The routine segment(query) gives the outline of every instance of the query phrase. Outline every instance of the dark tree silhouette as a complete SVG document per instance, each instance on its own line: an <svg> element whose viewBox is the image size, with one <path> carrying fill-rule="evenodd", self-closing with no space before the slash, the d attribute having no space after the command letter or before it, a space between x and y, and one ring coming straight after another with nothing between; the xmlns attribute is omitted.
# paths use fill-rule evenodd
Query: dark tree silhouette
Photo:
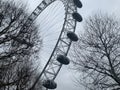
<svg viewBox="0 0 120 90"><path fill-rule="evenodd" d="M23 26L28 17L28 15L25 11L25 6L17 4L17 6L12 0L11 2L7 2L0 0L0 90L27 90L32 84L37 76L37 68L34 64L34 63L38 58L38 52L39 52L41 47L42 41L40 38L38 31L38 27L33 23L30 28L22 29ZM27 34L31 35L29 36L31 37L27 37ZM39 87L41 86L37 86L37 88ZM19 38L18 36L19 34Z"/></svg>
<svg viewBox="0 0 120 90"><path fill-rule="evenodd" d="M80 35L79 40L80 41L76 44L74 44L74 58L73 62L76 68L75 69L83 74L83 78L80 80L78 80L79 82L90 90L119 90L120 88L120 23L114 16L110 16L106 14L100 14L100 13L92 16L87 19L84 24L84 33Z"/></svg>

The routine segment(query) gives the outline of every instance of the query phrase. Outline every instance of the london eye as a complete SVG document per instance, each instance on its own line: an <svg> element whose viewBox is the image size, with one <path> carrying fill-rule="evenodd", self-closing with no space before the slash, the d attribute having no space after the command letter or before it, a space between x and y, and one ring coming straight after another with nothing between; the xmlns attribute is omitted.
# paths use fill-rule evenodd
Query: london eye
<svg viewBox="0 0 120 90"><path fill-rule="evenodd" d="M40 79L41 81L43 86L47 89L56 89L57 87L57 83L55 82L55 78L56 78L60 70L63 65L68 65L70 63L70 59L67 56L68 53L70 49L72 42L76 42L78 39L77 34L76 36L75 31L77 23L82 21L82 19L81 15L77 12L77 8L81 8L82 7L82 3L78 0L59 0L60 1L61 1L63 5L65 10L64 16L64 22L63 22L59 37L58 36L57 41L54 48L53 49L52 53L51 53L49 58L42 71L37 78L30 89L28 90L33 90L35 86L38 82ZM22 30L30 27L30 26L43 11L49 6L58 0L43 0L35 9L30 15L24 24L22 28ZM29 46L33 46L32 45L31 43L23 42L25 43ZM17 37L19 37L22 35L18 34ZM16 41L20 43L19 40L15 39ZM29 33L27 37L31 37L29 35Z"/></svg>

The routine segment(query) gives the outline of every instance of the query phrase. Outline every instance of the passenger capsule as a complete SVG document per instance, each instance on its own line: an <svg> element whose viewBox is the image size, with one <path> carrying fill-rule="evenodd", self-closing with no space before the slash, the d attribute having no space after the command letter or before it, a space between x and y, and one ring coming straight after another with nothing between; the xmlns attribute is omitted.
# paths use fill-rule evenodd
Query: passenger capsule
<svg viewBox="0 0 120 90"><path fill-rule="evenodd" d="M79 8L83 7L82 6L82 4L80 0L73 0L74 4Z"/></svg>
<svg viewBox="0 0 120 90"><path fill-rule="evenodd" d="M61 64L68 65L70 62L69 58L68 58L64 55L59 55L58 54L57 61L61 63Z"/></svg>
<svg viewBox="0 0 120 90"><path fill-rule="evenodd" d="M76 12L72 14L73 17L76 21L81 22L82 20L82 16Z"/></svg>
<svg viewBox="0 0 120 90"><path fill-rule="evenodd" d="M78 36L73 32L69 31L67 34L67 36L70 40L74 41L78 41Z"/></svg>
<svg viewBox="0 0 120 90"><path fill-rule="evenodd" d="M57 88L57 84L52 80L47 80L43 82L43 86L48 89L56 89Z"/></svg>

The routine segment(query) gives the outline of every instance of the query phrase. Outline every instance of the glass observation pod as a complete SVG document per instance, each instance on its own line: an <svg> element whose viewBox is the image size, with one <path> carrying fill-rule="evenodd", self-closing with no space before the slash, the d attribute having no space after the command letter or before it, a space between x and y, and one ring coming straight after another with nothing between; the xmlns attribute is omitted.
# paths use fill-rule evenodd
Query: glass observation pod
<svg viewBox="0 0 120 90"><path fill-rule="evenodd" d="M57 88L57 84L52 80L47 80L43 82L43 86L48 89L56 89Z"/></svg>
<svg viewBox="0 0 120 90"><path fill-rule="evenodd" d="M73 32L69 31L68 33L67 31L67 37L72 41L78 41L78 36Z"/></svg>
<svg viewBox="0 0 120 90"><path fill-rule="evenodd" d="M61 63L61 64L68 65L70 62L69 58L64 55L59 55L58 54L57 61Z"/></svg>
<svg viewBox="0 0 120 90"><path fill-rule="evenodd" d="M83 7L82 6L82 4L80 0L73 0L74 4L79 8Z"/></svg>
<svg viewBox="0 0 120 90"><path fill-rule="evenodd" d="M79 22L83 21L82 20L82 17L79 13L75 12L72 14L72 15L75 20Z"/></svg>

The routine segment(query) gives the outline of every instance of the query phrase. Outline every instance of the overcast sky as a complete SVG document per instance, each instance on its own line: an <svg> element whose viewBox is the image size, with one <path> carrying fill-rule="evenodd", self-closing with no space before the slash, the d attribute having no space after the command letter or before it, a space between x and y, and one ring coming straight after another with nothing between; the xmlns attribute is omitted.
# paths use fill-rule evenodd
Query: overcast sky
<svg viewBox="0 0 120 90"><path fill-rule="evenodd" d="M80 9L78 9L79 13L81 14L83 18L83 22L82 23L78 23L77 31L83 30L82 25L84 21L84 17L85 18L99 11L106 13L106 12L110 14L114 14L118 16L120 16L120 0L81 0L82 4L83 2L83 7ZM63 18L64 14L64 8L61 2L58 2L53 5L54 6L50 5L52 6L44 12L43 13L39 18L38 16L38 20L37 22L41 21L40 26L41 24L40 29L41 30L46 31L45 36L47 36L47 35L51 37L50 35L52 35L53 38L50 39L54 39L55 37L54 35L59 33L56 32L60 32L56 30L59 28L61 28L63 22L64 16ZM55 90L85 90L82 86L78 87L76 86L74 82L73 82L75 78L73 77L77 77L76 73L72 71L69 68L68 70L69 66L63 66L59 74L56 79L57 85L58 83L58 88ZM28 11L28 12L32 12L42 0L14 0L17 1L22 2L27 5ZM44 53L45 54L41 56L48 56L47 53ZM47 61L46 57L44 57L44 60L43 62ZM46 30L48 30L49 27L50 31L49 32L44 30L48 29ZM46 45L51 46L47 44L49 44L50 43L46 43ZM48 48L44 50L46 51L47 52ZM54 23L56 27L53 27ZM45 16L47 15L49 14L49 16ZM49 39L45 39L48 40L49 42ZM56 42L52 43L54 44ZM52 46L54 46L54 45L50 45ZM43 58L41 59L42 61L43 59ZM43 66L45 65L43 64L42 64ZM53 36L52 34L53 32ZM42 33L41 35L43 35ZM50 54L49 52L48 54ZM54 8L55 7L57 8ZM49 34L46 34L47 33Z"/></svg>

